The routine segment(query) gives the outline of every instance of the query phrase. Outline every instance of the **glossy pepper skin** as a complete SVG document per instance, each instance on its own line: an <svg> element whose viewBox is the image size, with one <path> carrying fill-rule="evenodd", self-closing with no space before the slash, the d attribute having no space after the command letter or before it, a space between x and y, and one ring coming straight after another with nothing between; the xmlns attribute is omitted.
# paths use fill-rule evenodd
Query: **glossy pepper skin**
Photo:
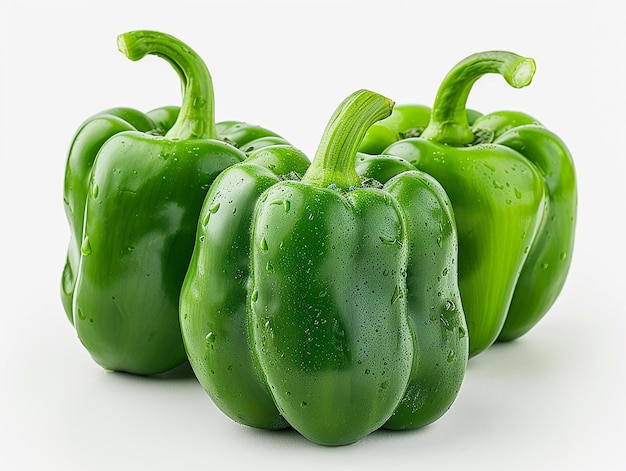
<svg viewBox="0 0 626 471"><path fill-rule="evenodd" d="M98 114L87 120L76 133L69 152L65 177L64 200L71 233L67 261L63 271L61 295L66 312L80 339L97 363L108 369L141 374L162 373L186 361L178 320L179 293L192 251L198 215L205 195L214 178L224 169L245 159L245 153L220 139L225 139L243 148L263 136L279 137L269 131L242 123L228 123L222 127L232 131L219 135L220 124L214 124L212 83L208 70L197 54L175 38L158 32L136 31L120 35L118 42L119 49L133 61L150 54L160 56L169 62L180 75L184 90L181 108L171 106L157 109L145 114L131 108L115 108Z"/></svg>
<svg viewBox="0 0 626 471"><path fill-rule="evenodd" d="M345 100L330 121L314 160L300 181L264 177L267 171L250 169L260 178L267 178L267 184L244 193L237 182L249 181L236 175L247 164L238 164L222 174L207 196L194 254L181 294L181 318L183 333L193 369L217 405L234 420L250 426L272 429L292 426L311 441L326 445L350 444L382 426L398 429L417 428L435 420L448 409L458 392L467 362L467 334L455 275L456 232L446 195L435 180L413 169L390 180L384 187L370 179L364 183L355 170L356 149L369 125L389 114L393 103L371 91L358 91ZM249 238L228 231L232 212L238 215L243 208ZM220 198L231 200L243 192L243 204L211 211ZM237 264L220 261L227 249L239 258ZM251 354L245 358L229 354L233 350ZM237 284L236 293L226 287ZM233 265L234 274L223 269ZM223 221L213 217L223 213Z"/></svg>
<svg viewBox="0 0 626 471"><path fill-rule="evenodd" d="M535 70L534 61L508 52L489 51L468 57L452 70L441 85L431 114L426 107L408 105L399 111L399 115L377 124L387 131L366 137L369 148L396 157L433 176L442 184L450 198L456 219L459 237L459 284L470 336L470 356L475 355L486 349L496 340L514 340L529 331L545 314L557 298L564 284L570 265L574 241L577 200L576 178L572 157L562 140L529 115L520 112L502 111L480 116L466 113L465 104L473 83L485 73L499 73L515 88L529 85ZM366 176L377 169L368 162L374 158L364 156L358 170Z"/></svg>

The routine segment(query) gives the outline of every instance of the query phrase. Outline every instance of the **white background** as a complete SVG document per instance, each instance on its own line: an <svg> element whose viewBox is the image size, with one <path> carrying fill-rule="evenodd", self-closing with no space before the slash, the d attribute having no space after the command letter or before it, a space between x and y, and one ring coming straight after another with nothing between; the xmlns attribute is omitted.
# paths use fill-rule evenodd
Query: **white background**
<svg viewBox="0 0 626 471"><path fill-rule="evenodd" d="M572 2L543 0L507 1L275 1L63 2L24 1L2 3L0 14L2 37L1 167L2 231L0 338L0 469L13 470L231 469L252 466L256 469L423 469L452 470L497 469L622 469L625 439L626 287L623 222L626 163L625 77L626 45L624 1L606 0ZM151 57L133 64L116 50L116 34L135 29L157 29L179 37L202 55L214 77L217 120L244 120L277 130L311 156L329 116L344 97L358 88L371 88L401 103L417 102L431 105L440 80L455 63L472 52L502 48L535 58L538 69L531 87L516 91L495 75L481 79L470 96L469 105L484 112L513 108L529 112L564 139L574 156L579 180L579 220L572 270L561 296L543 321L518 342L494 347L471 361L458 399L443 419L421 431L398 433L379 431L348 447L328 448L312 444L293 432L264 432L237 425L216 409L188 370L158 380L105 372L90 359L64 315L58 292L69 234L61 200L66 151L79 124L93 113L114 106L130 106L143 110L181 102L177 76L164 61Z"/></svg>

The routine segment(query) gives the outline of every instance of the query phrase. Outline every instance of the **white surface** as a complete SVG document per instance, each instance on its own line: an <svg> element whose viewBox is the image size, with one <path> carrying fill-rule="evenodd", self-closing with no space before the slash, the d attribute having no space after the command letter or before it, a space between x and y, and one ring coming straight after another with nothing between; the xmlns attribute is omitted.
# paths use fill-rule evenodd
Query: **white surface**
<svg viewBox="0 0 626 471"><path fill-rule="evenodd" d="M253 466L257 469L505 469L620 469L626 432L625 398L626 264L623 241L626 109L624 3L613 1L576 2L541 0L524 2L484 1L401 2L397 1L225 2L68 2L3 2L0 13L2 37L2 99L1 148L2 230L0 352L0 470L232 469ZM537 72L531 87L511 90L500 77L488 76L477 83L468 104L484 112L517 108L535 116L564 139L574 155L579 179L579 223L572 270L562 295L543 321L521 341L495 347L471 361L461 393L449 413L428 429L406 433L376 432L353 446L329 449L309 443L294 432L260 432L233 423L214 407L188 370L170 379L149 379L103 372L88 356L65 317L57 292L69 233L62 206L62 185L66 152L75 128L92 113L114 106L131 106L144 110L179 102L178 78L165 62L152 57L133 64L115 50L117 33L145 28L165 31L189 43L206 61L214 78L217 120L239 119L276 129L312 156L326 122L340 101L357 88L370 88L401 102L431 103L440 80L456 62L472 52L503 48L536 58Z"/></svg>

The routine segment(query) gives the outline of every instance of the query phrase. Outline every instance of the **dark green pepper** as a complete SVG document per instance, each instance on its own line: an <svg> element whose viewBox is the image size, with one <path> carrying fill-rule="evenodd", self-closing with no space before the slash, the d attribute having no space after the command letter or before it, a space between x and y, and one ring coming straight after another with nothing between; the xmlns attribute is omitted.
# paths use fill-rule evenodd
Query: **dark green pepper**
<svg viewBox="0 0 626 471"><path fill-rule="evenodd" d="M492 51L470 56L458 64L444 80L438 92L431 116L424 107L408 106L376 125L387 130L367 137L368 147L361 150L383 152L430 174L441 183L450 197L458 226L459 240L459 280L464 309L470 334L470 355L476 355L497 340L512 340L524 334L538 322L557 298L565 281L570 265L574 240L577 199L575 172L571 155L562 140L525 113L506 111L480 116L466 113L465 104L473 83L486 73L499 73L515 88L529 85L535 70L535 61L508 52ZM376 157L362 157L358 171L365 176L378 176L381 165ZM388 167L403 165L391 158Z"/></svg>
<svg viewBox="0 0 626 471"><path fill-rule="evenodd" d="M178 303L179 293L193 248L195 229L203 200L212 181L222 170L245 159L245 153L223 140L245 148L250 147L251 141L270 136L280 139L272 132L242 123L215 124L212 82L205 64L197 54L175 38L158 32L136 31L118 36L118 47L130 60L138 60L149 54L160 56L171 64L180 75L183 87L182 107L163 107L145 114L130 108L116 108L97 114L85 122L76 134L69 152L65 177L64 201L71 232L67 261L63 273L61 293L64 307L82 342L96 361L105 368L141 374L162 373L186 361L178 320Z"/></svg>
<svg viewBox="0 0 626 471"><path fill-rule="evenodd" d="M202 211L194 252L181 294L181 325L192 368L212 399L231 419L255 427L275 429L291 425L311 441L328 445L351 444L381 426L396 429L410 429L427 425L441 416L455 400L465 371L468 343L456 276L457 243L454 221L445 192L435 180L413 169L391 179L384 187L370 179L363 181L355 171L356 150L369 126L390 113L393 103L369 91L359 91L347 98L332 117L313 161L300 182L296 177L279 181L276 172L302 172L307 162L302 158L288 166L269 148L222 173L209 192Z"/></svg>

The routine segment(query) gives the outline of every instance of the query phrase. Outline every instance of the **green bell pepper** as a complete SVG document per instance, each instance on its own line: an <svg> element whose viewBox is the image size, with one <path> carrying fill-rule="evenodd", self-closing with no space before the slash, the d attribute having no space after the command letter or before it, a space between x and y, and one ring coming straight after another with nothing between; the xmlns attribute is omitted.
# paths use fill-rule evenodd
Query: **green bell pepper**
<svg viewBox="0 0 626 471"><path fill-rule="evenodd" d="M168 61L179 74L183 87L182 107L162 107L146 114L130 108L115 108L97 114L86 121L76 133L69 152L65 174L64 199L71 236L61 284L62 301L69 320L74 324L80 339L97 363L108 369L143 374L162 373L186 361L178 320L178 303L179 293L193 248L195 229L203 200L212 181L222 170L245 159L246 155L231 144L246 149L255 148L263 137L285 142L275 134L260 127L232 122L214 123L214 98L211 78L205 64L197 54L177 39L162 33L147 31L134 31L118 36L118 47L132 61L138 60L148 54L157 55Z"/></svg>
<svg viewBox="0 0 626 471"><path fill-rule="evenodd" d="M387 160L387 174L396 166L402 167L407 163L433 176L442 184L450 198L458 226L459 242L459 280L462 300L470 335L470 356L475 355L489 347L496 340L514 340L529 331L548 311L563 287L570 265L574 240L577 200L575 171L571 155L563 141L529 115L520 112L504 111L478 116L475 112L467 113L465 107L472 85L485 73L500 73L513 88L529 85L535 70L535 61L508 52L490 51L470 56L453 68L440 87L431 114L427 108L414 105L396 108L398 113L379 123L360 150L380 152L396 158ZM360 174L380 179L381 165L377 157L363 156L358 166Z"/></svg>
<svg viewBox="0 0 626 471"><path fill-rule="evenodd" d="M356 150L369 126L389 114L394 103L377 94L360 90L346 99L331 118L311 167L303 156L287 162L270 147L223 172L209 190L201 214L194 251L181 294L181 321L183 336L193 370L215 404L233 420L254 427L277 429L291 425L309 440L328 446L353 443L378 428L411 429L430 424L449 409L459 390L467 364L468 340L457 282L457 243L454 219L445 192L434 179L414 169L393 177L384 186L370 179L362 180L355 171ZM279 173L304 172L301 182L295 176L280 180Z"/></svg>

